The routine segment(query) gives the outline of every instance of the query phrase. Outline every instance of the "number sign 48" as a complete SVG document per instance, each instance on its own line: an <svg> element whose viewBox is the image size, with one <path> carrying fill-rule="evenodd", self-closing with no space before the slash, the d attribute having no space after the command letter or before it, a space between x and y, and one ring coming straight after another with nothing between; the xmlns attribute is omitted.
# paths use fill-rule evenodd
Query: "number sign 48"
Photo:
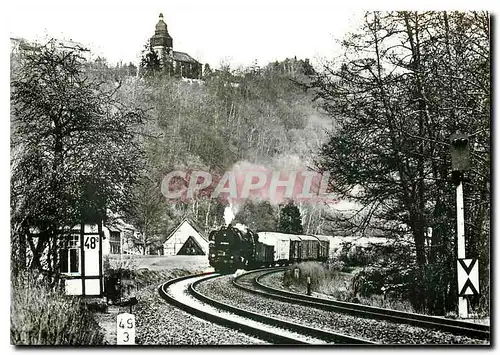
<svg viewBox="0 0 500 355"><path fill-rule="evenodd" d="M86 236L85 239L85 244L84 242L85 249L90 250L88 249L93 250L98 249L98 243L99 241L97 236Z"/></svg>

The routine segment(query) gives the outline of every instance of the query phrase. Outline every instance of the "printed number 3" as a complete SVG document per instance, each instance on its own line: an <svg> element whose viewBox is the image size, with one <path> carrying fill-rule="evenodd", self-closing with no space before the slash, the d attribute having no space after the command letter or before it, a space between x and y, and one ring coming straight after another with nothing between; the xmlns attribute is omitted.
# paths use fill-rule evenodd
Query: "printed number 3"
<svg viewBox="0 0 500 355"><path fill-rule="evenodd" d="M126 339L124 339L124 342L128 342L129 340L129 333L128 332L124 332L124 334L126 337Z"/></svg>

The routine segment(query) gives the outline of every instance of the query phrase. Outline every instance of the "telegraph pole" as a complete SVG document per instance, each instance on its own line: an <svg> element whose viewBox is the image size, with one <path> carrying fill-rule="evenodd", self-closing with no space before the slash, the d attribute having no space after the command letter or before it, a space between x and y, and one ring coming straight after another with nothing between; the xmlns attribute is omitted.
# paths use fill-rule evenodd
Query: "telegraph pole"
<svg viewBox="0 0 500 355"><path fill-rule="evenodd" d="M470 165L469 145L469 141L467 136L459 132L457 132L450 137L451 145L452 167L452 178L456 186L457 223L457 260L466 259L465 242L465 229L464 210L463 187L463 182L464 172L468 170ZM466 297L460 294L461 293L460 279L459 281L458 312L460 318L468 318L468 301ZM457 280L458 278L458 268L457 270Z"/></svg>

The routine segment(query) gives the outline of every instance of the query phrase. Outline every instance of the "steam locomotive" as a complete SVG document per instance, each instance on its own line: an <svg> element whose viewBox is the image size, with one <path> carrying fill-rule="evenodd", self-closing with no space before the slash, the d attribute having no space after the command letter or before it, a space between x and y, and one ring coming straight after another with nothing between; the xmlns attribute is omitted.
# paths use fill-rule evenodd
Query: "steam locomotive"
<svg viewBox="0 0 500 355"><path fill-rule="evenodd" d="M329 239L321 236L299 235L271 232L262 232L256 233L241 225L232 226L230 223L228 226L223 226L216 230L211 231L209 235L209 264L217 271L230 271L238 269L249 269L270 266L281 266L303 261L327 261L329 253Z"/></svg>

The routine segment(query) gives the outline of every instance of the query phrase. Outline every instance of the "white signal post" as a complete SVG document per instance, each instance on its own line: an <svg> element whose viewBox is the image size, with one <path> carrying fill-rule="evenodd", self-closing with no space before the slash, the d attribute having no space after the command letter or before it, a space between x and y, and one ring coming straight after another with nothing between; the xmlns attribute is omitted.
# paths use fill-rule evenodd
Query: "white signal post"
<svg viewBox="0 0 500 355"><path fill-rule="evenodd" d="M457 258L458 260L466 258L465 244L465 232L464 209L463 184L464 174L470 167L469 138L464 134L458 131L450 136L451 149L452 177L456 185L457 222ZM458 309L459 317L464 318L468 318L468 299L462 294L460 288L458 291ZM457 281L460 283L458 276L459 269L457 265Z"/></svg>
<svg viewBox="0 0 500 355"><path fill-rule="evenodd" d="M464 215L463 192L463 185L461 180L456 188L457 215L457 253L458 259L466 259L465 246L465 228ZM459 317L464 318L468 318L468 302L467 298L463 296L459 296L458 301L458 309Z"/></svg>

